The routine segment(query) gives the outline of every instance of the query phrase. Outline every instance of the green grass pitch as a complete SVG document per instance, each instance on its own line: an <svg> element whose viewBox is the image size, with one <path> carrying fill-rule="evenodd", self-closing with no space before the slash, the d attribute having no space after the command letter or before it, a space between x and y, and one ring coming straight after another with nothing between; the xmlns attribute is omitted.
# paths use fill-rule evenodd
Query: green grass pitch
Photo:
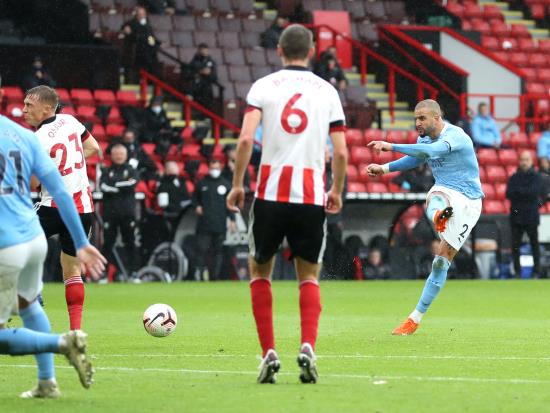
<svg viewBox="0 0 550 413"><path fill-rule="evenodd" d="M450 281L432 307L420 329L411 337L394 337L389 333L413 309L424 282L323 282L322 287L323 310L317 347L320 382L315 385L300 384L295 359L299 343L298 290L296 282L274 282L275 335L282 366L277 385L256 385L259 347L250 307L249 289L247 283L209 283L88 285L83 328L90 334L89 350L96 368L95 382L90 390L81 389L75 373L61 357L56 358L57 374L63 397L58 400L19 400L17 395L35 384L34 358L0 356L0 412L102 412L255 412L541 412L550 411L550 281ZM164 302L176 308L179 323L176 332L166 338L155 338L145 334L141 319L144 308L155 302ZM68 325L62 284L45 286L44 297L54 331L65 331Z"/></svg>

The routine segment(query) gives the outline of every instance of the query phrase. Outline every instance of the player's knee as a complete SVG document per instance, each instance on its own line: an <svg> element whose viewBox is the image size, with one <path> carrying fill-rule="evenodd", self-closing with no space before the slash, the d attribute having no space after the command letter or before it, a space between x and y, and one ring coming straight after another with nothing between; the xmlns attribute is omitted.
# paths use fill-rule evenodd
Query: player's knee
<svg viewBox="0 0 550 413"><path fill-rule="evenodd" d="M433 261L432 265L432 269L435 270L440 270L448 268L447 264L448 262L448 260L441 256L436 256Z"/></svg>

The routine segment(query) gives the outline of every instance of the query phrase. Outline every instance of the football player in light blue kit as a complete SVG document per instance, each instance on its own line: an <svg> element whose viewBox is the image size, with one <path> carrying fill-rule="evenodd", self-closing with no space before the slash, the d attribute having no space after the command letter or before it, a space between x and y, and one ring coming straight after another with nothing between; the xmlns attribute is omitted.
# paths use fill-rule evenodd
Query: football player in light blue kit
<svg viewBox="0 0 550 413"><path fill-rule="evenodd" d="M481 213L483 193L481 187L478 164L471 138L460 128L443 121L439 104L433 100L425 100L418 103L415 109L416 128L419 134L417 144L394 144L382 141L373 141L368 145L376 151L396 151L407 155L397 160L384 165L372 164L366 168L370 176L377 176L390 172L401 171L414 168L426 162L430 165L435 179L435 184L428 193L426 204L426 214L432 220L441 239L439 250L432 263L432 271L427 280L420 299L415 309L404 323L392 331L396 335L409 335L415 332L423 316L444 285L451 262L477 222Z"/></svg>
<svg viewBox="0 0 550 413"><path fill-rule="evenodd" d="M82 384L86 389L91 385L93 371L86 354L86 334L78 329L62 335L50 334L50 324L46 314L36 299L42 288L42 269L47 250L47 242L31 201L29 183L31 175L36 175L52 194L75 243L79 259L96 279L104 268L105 258L90 244L85 234L72 198L66 190L56 166L43 150L35 135L0 114L0 354L18 355L35 354L38 366L38 386L21 394L23 398L46 397L59 397L60 391L55 379L53 353L63 353L77 371ZM24 328L5 328L10 316L18 307ZM0 100L3 95L0 88Z"/></svg>

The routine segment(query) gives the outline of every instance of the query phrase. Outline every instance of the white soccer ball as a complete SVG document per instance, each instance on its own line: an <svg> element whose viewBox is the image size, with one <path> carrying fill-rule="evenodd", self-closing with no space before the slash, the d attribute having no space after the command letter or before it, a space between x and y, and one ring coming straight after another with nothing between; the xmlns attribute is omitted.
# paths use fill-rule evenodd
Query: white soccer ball
<svg viewBox="0 0 550 413"><path fill-rule="evenodd" d="M177 321L177 316L175 310L167 304L153 304L146 309L143 315L143 324L146 331L151 335L155 337L165 337L171 334L176 329Z"/></svg>

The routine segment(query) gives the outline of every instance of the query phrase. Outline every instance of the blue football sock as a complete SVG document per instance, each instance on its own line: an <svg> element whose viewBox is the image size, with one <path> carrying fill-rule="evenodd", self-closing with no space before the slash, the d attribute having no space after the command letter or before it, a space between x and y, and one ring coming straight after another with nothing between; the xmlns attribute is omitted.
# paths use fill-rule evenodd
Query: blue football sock
<svg viewBox="0 0 550 413"><path fill-rule="evenodd" d="M431 198L426 209L426 214L431 221L433 221L434 215L438 210L441 210L447 207L447 205L445 199L440 195L435 195L431 197Z"/></svg>
<svg viewBox="0 0 550 413"><path fill-rule="evenodd" d="M37 300L35 301L26 308L19 311L19 313L23 321L25 327L31 330L44 333L51 333L51 328L50 323L46 314L42 307ZM54 357L53 353L41 353L35 355L38 367L38 378L42 380L52 379L55 375L54 366Z"/></svg>
<svg viewBox="0 0 550 413"><path fill-rule="evenodd" d="M450 262L447 258L440 256L435 256L432 265L432 271L427 280L420 299L416 308L419 312L424 313L427 311L430 305L443 287L447 277L447 272L450 266Z"/></svg>
<svg viewBox="0 0 550 413"><path fill-rule="evenodd" d="M59 343L60 335L37 332L26 328L11 328L7 329L0 329L0 354L19 355L35 354L52 352L57 353L59 352Z"/></svg>

